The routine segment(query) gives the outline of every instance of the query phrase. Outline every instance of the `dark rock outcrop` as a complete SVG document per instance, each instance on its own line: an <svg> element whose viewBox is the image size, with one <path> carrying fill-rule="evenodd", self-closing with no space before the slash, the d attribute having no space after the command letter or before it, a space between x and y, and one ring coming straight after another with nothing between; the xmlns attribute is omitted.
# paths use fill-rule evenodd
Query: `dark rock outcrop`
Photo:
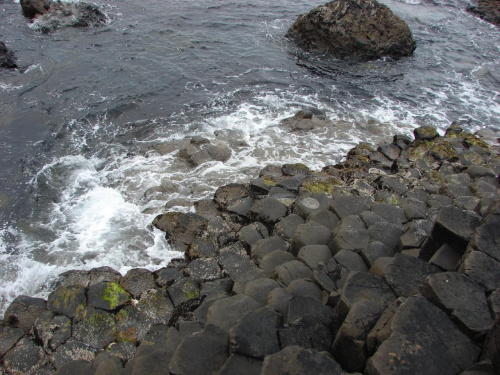
<svg viewBox="0 0 500 375"><path fill-rule="evenodd" d="M35 29L43 33L48 33L66 27L94 27L104 25L107 20L107 16L96 5L83 2L69 2L46 0L21 0L21 5L24 16L32 20L36 20Z"/></svg>
<svg viewBox="0 0 500 375"><path fill-rule="evenodd" d="M386 56L395 57L410 56L417 47L409 28L403 20L392 13L390 9L374 0L336 0L314 9L308 13L299 16L288 32L288 36L292 37L303 47L309 50L319 50L340 58L376 59Z"/></svg>
<svg viewBox="0 0 500 375"><path fill-rule="evenodd" d="M0 67L5 68L16 68L17 66L13 52L9 50L5 44L5 43L0 41Z"/></svg>
<svg viewBox="0 0 500 375"><path fill-rule="evenodd" d="M477 4L471 5L466 9L470 12L476 14L481 18L494 24L500 25L500 5L498 1L494 0L477 0Z"/></svg>

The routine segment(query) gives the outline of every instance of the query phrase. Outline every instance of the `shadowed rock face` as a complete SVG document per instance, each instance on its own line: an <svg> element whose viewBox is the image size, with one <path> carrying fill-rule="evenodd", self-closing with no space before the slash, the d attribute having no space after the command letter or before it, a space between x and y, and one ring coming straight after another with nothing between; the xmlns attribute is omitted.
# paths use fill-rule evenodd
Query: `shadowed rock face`
<svg viewBox="0 0 500 375"><path fill-rule="evenodd" d="M315 50L325 52L335 57L342 58L353 58L365 60L376 59L386 56L398 58L411 55L417 46L408 25L387 7L374 0L337 0L313 9L308 13L299 16L288 32L288 36L296 40L300 46L308 50Z"/></svg>
<svg viewBox="0 0 500 375"><path fill-rule="evenodd" d="M16 68L17 66L14 55L11 50L9 51L4 42L0 42L0 67L5 68Z"/></svg>
<svg viewBox="0 0 500 375"><path fill-rule="evenodd" d="M477 6L469 6L468 11L477 14L481 18L494 24L500 25L500 2L497 0L477 0Z"/></svg>

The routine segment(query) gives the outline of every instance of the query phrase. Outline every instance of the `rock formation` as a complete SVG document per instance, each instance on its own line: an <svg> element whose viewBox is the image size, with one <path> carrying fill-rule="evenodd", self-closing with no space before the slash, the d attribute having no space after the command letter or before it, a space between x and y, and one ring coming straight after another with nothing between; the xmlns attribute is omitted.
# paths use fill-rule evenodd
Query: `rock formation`
<svg viewBox="0 0 500 375"><path fill-rule="evenodd" d="M316 8L305 14L299 16L288 32L288 36L296 40L299 45L307 50L324 52L338 58L375 59L387 56L397 58L411 55L417 46L407 24L387 7L374 0L336 0Z"/></svg>
<svg viewBox="0 0 500 375"><path fill-rule="evenodd" d="M71 271L61 275L59 286L45 300L20 295L7 309L0 330L2 369L9 374L256 374L337 374L359 372L369 375L404 374L492 374L500 370L500 180L500 154L497 148L454 125L441 137L432 126L415 129L415 140L398 134L391 143L377 147L362 143L349 152L345 161L316 172L299 163L265 167L257 178L248 183L220 186L213 197L195 204L196 213L168 212L157 217L153 224L164 232L172 245L186 254L160 270L132 269L124 276L107 267L84 271Z"/></svg>
<svg viewBox="0 0 500 375"><path fill-rule="evenodd" d="M6 46L5 43L0 41L0 67L5 68L16 68L17 66L14 55Z"/></svg>

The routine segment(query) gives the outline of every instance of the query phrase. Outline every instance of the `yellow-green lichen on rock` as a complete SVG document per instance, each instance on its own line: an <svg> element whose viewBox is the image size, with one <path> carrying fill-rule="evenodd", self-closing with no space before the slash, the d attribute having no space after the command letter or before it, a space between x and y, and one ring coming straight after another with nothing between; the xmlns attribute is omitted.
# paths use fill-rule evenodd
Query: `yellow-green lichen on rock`
<svg viewBox="0 0 500 375"><path fill-rule="evenodd" d="M184 298L188 300L194 299L199 297L200 292L198 288L195 284L194 282L190 281L186 283L185 283L182 289L182 293Z"/></svg>
<svg viewBox="0 0 500 375"><path fill-rule="evenodd" d="M65 315L71 318L75 316L77 312L83 309L86 305L85 287L78 285L74 285L70 286L61 286L48 296L47 306L49 310Z"/></svg>
<svg viewBox="0 0 500 375"><path fill-rule="evenodd" d="M118 284L113 282L108 282L102 293L101 298L109 304L109 309L113 310L114 309L130 301L130 294L122 287Z"/></svg>
<svg viewBox="0 0 500 375"><path fill-rule="evenodd" d="M338 187L342 185L342 181L340 179L333 177L324 178L318 177L307 178L303 183L302 186L308 189L313 194L319 193L323 193L332 194L336 189Z"/></svg>
<svg viewBox="0 0 500 375"><path fill-rule="evenodd" d="M437 144L432 147L430 151L431 155L438 161L446 161L453 162L458 160L459 156L456 150L452 146L449 142L445 141Z"/></svg>

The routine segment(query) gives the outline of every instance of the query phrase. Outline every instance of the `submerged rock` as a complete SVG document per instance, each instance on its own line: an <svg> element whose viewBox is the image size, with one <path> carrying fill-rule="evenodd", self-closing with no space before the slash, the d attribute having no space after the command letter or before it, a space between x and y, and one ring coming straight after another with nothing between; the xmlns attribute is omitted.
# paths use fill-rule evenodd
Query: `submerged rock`
<svg viewBox="0 0 500 375"><path fill-rule="evenodd" d="M288 32L289 36L296 40L303 47L309 50L317 50L326 52L333 56L341 58L376 59L386 56L397 57L410 56L417 47L408 25L400 18L392 13L390 9L374 0L336 0L314 9L308 13L299 16Z"/></svg>

